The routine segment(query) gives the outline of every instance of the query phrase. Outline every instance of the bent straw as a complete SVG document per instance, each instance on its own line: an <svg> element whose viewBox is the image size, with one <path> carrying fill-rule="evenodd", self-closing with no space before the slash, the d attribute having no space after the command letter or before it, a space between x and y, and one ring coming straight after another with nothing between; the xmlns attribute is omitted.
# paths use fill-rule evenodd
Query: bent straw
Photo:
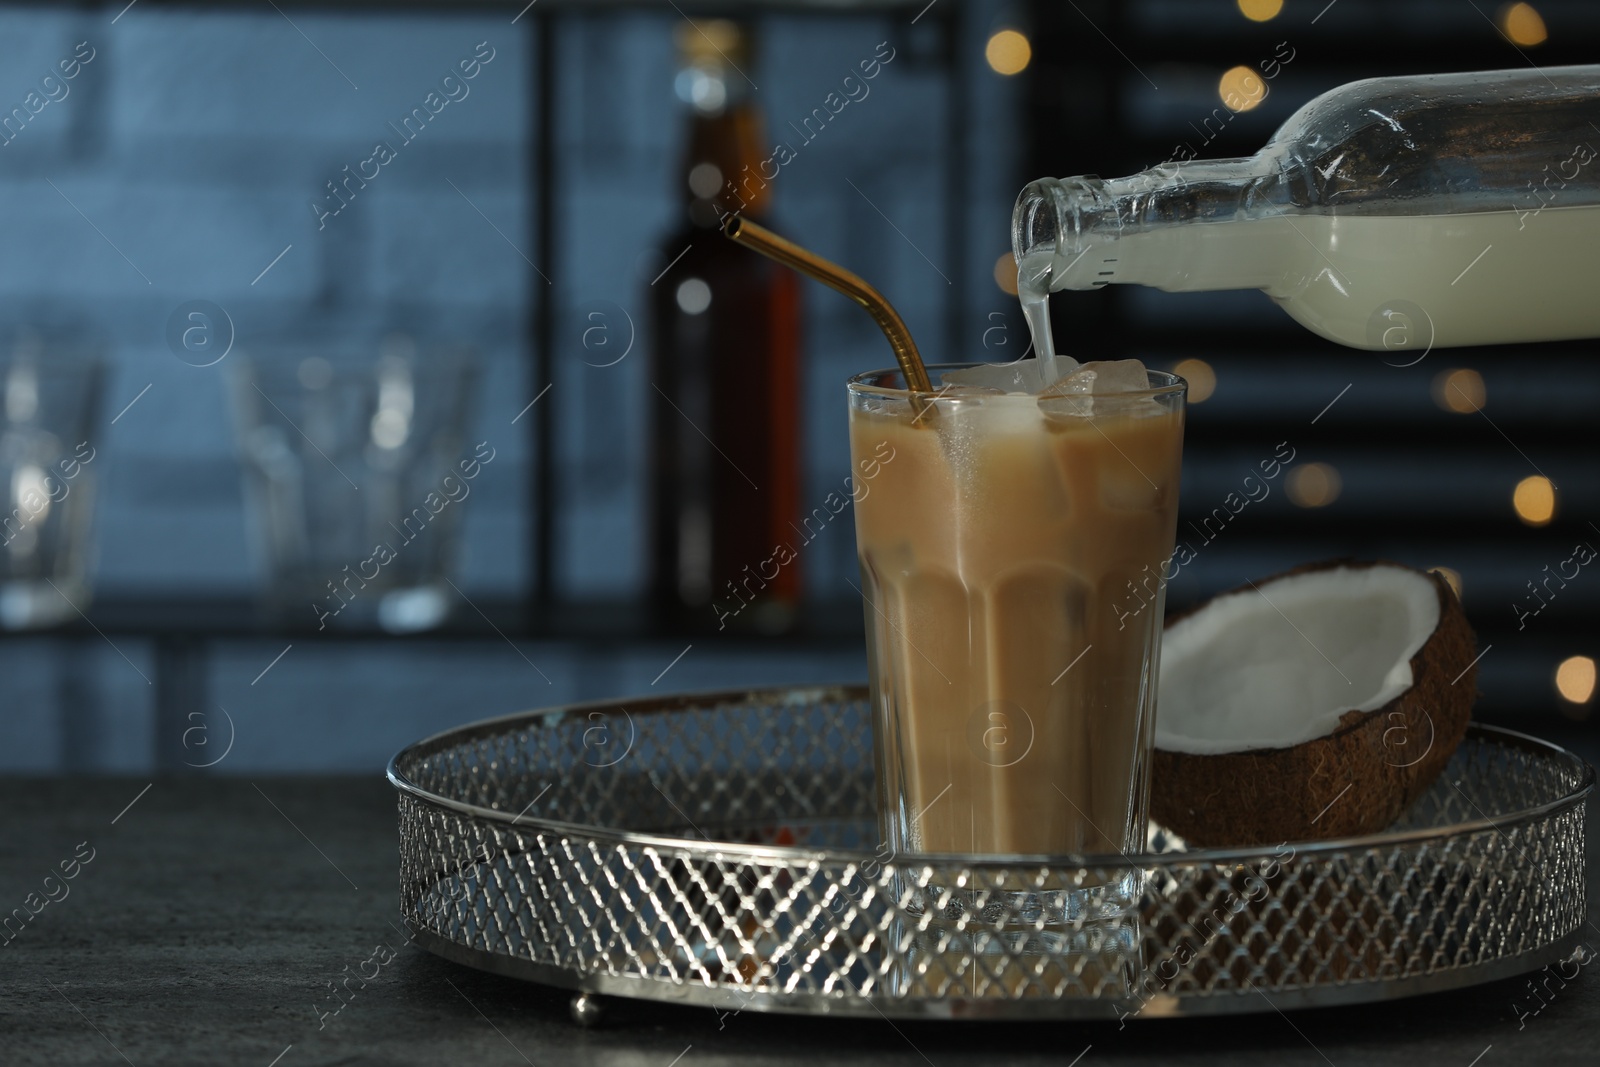
<svg viewBox="0 0 1600 1067"><path fill-rule="evenodd" d="M729 238L782 264L809 276L850 298L867 310L886 337L911 391L915 393L928 393L933 391L929 377L912 336L897 312L875 288L853 273L805 249L757 224L733 215L724 224L723 233Z"/></svg>

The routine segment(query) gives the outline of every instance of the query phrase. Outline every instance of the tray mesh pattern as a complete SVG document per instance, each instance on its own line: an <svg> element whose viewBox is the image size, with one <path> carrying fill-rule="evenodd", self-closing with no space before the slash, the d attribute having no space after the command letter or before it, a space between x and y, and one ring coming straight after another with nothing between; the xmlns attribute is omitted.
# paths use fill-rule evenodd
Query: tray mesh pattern
<svg viewBox="0 0 1600 1067"><path fill-rule="evenodd" d="M896 857L877 847L869 706L863 689L834 688L693 696L538 712L458 730L402 751L389 770L399 790L402 913L436 950L508 973L604 992L796 1011L1009 1015L1236 1011L1382 997L1459 985L1540 966L1584 922L1583 819L1593 771L1562 750L1507 732L1475 727L1432 788L1385 837L1221 852L1185 852L1155 834L1156 853L1129 859ZM1139 913L1062 928L1044 926L1026 904L1051 890L1100 887L1133 867L1145 886Z"/></svg>

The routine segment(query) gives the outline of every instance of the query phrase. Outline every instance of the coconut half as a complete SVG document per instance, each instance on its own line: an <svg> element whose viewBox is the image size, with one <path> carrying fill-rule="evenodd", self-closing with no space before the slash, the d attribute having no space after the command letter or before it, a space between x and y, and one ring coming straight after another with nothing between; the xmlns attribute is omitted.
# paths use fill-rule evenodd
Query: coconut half
<svg viewBox="0 0 1600 1067"><path fill-rule="evenodd" d="M1226 593L1167 623L1163 638L1152 781L1151 816L1195 845L1253 845L1374 833L1388 827L1432 783L1464 736L1475 693L1476 640L1453 590L1440 576L1389 562L1332 561L1304 566Z"/></svg>

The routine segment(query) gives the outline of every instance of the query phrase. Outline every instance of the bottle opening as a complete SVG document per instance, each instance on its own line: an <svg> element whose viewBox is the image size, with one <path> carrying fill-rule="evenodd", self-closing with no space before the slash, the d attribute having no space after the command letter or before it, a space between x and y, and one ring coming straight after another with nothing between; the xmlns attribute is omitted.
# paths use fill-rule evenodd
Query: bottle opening
<svg viewBox="0 0 1600 1067"><path fill-rule="evenodd" d="M1037 273L1050 264L1065 265L1083 250L1087 233L1110 222L1116 224L1115 212L1105 211L1104 182L1096 176L1084 175L1065 179L1043 178L1030 183L1020 193L1013 214L1013 251L1019 263L1030 257Z"/></svg>

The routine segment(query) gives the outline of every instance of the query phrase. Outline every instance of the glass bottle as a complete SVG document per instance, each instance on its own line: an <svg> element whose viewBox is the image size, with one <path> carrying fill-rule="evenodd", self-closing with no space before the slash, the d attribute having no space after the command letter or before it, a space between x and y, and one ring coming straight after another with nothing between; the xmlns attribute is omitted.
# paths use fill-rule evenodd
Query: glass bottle
<svg viewBox="0 0 1600 1067"><path fill-rule="evenodd" d="M1019 290L1037 322L1048 292L1133 282L1172 291L1260 288L1301 324L1328 339L1358 348L1391 350L1600 336L1600 313L1589 256L1600 240L1600 66L1569 67L1367 79L1336 88L1306 103L1253 157L1167 163L1121 179L1088 176L1034 181L1023 189L1013 214L1013 247L1020 265Z"/></svg>
<svg viewBox="0 0 1600 1067"><path fill-rule="evenodd" d="M795 543L801 480L799 389L800 303L796 275L740 248L720 234L719 222L730 210L760 220L770 204L770 183L761 176L762 117L747 96L748 37L733 21L711 20L682 25L676 38L682 63L674 87L689 109L685 152L676 174L683 205L682 224L658 245L665 271L648 287L653 329L652 592L658 623L680 630L783 632L793 623L802 587L800 560L778 546Z"/></svg>

